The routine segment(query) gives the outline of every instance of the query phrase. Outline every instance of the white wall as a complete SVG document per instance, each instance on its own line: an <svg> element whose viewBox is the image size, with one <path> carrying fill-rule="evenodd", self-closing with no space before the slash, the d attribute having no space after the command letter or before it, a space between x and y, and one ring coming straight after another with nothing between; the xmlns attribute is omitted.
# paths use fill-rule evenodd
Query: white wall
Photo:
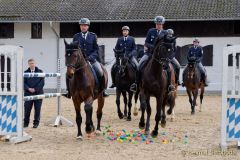
<svg viewBox="0 0 240 160"><path fill-rule="evenodd" d="M37 61L37 65L46 72L56 72L57 68L56 62L57 48L57 42L56 37L52 31L48 23L43 23L43 32L42 39L31 39L31 23L16 23L15 26L14 39L0 39L0 44L8 44L19 45L23 46L25 50L24 61L25 68L27 68L27 61L29 58L33 58ZM217 91L221 90L222 72L222 57L223 47L229 44L240 44L240 37L206 37L204 38L200 38L200 42L202 46L213 44L213 67L206 67L209 81L210 81L210 86L206 90ZM106 66L109 74L109 86L111 83L110 69L114 61L114 55L112 50L115 46L117 38L99 38L98 41L99 44L105 44L105 57L107 62L112 61L110 65ZM64 57L64 44L63 39L60 39L60 44L61 66L61 73L65 74ZM178 46L183 46L192 43L192 38L180 38L176 40ZM45 88L55 88L56 84L56 78L47 78ZM136 38L136 43L143 44L145 39L146 38ZM59 32L59 24L53 24L54 28ZM62 78L62 87L65 88L64 75ZM69 42L73 39L65 39ZM182 89L180 86L180 90Z"/></svg>

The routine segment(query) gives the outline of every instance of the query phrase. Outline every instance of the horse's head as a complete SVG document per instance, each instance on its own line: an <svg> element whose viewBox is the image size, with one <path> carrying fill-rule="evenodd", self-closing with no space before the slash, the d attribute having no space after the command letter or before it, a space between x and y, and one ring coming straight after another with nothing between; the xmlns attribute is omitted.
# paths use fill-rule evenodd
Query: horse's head
<svg viewBox="0 0 240 160"><path fill-rule="evenodd" d="M188 67L191 68L195 68L196 61L196 57L190 57L188 60Z"/></svg>
<svg viewBox="0 0 240 160"><path fill-rule="evenodd" d="M196 64L196 57L190 57L188 60L188 66L187 64L188 72L188 78L191 79L194 77L196 70L195 72Z"/></svg>
<svg viewBox="0 0 240 160"><path fill-rule="evenodd" d="M124 54L122 50L116 50L114 49L115 54L116 56L119 60L119 65L118 63L121 74L122 73L123 73L127 67L129 59L129 58L125 53Z"/></svg>
<svg viewBox="0 0 240 160"><path fill-rule="evenodd" d="M158 37L155 42L153 50L153 58L159 62L161 64L166 63L164 62L168 61L168 59L169 55L173 53L171 52L174 52L175 46L176 37L170 37L166 36L162 37Z"/></svg>
<svg viewBox="0 0 240 160"><path fill-rule="evenodd" d="M73 75L77 68L81 67L81 61L83 61L83 58L81 50L78 45L78 42L73 42L69 44L67 43L65 39L64 38L65 48L65 64L67 67L67 74L69 75Z"/></svg>

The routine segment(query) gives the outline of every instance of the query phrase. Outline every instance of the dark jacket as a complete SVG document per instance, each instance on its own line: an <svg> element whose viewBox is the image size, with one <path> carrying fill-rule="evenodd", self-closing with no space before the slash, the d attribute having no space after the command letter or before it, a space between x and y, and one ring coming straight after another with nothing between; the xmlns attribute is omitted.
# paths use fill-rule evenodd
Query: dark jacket
<svg viewBox="0 0 240 160"><path fill-rule="evenodd" d="M153 28L149 29L149 30L147 34L145 42L145 46L148 48L153 47L156 39L158 38L156 37L162 37L168 34L166 30L161 30L160 35L158 32L156 28Z"/></svg>
<svg viewBox="0 0 240 160"><path fill-rule="evenodd" d="M130 59L132 56L136 56L136 48L135 39L133 37L129 36L128 36L126 40L127 41L124 41L124 37L122 37L118 38L115 48L117 50L122 50L122 54L126 53Z"/></svg>
<svg viewBox="0 0 240 160"><path fill-rule="evenodd" d="M78 33L73 36L73 42L77 41L79 44L79 46L86 56L88 60L92 63L96 61L98 59L99 59L98 49L97 38L96 34L92 32L88 32L86 39L83 38L82 33L82 32Z"/></svg>
<svg viewBox="0 0 240 160"><path fill-rule="evenodd" d="M45 82L44 83L44 78L40 77L32 77L30 78L24 78L24 94L25 96L34 95L43 94L43 89ZM43 73L43 71L37 67L35 67L35 69L34 73ZM35 92L33 93L29 92L28 89L29 88L34 88L35 90ZM23 72L25 73L31 73L31 71L29 67L26 71Z"/></svg>
<svg viewBox="0 0 240 160"><path fill-rule="evenodd" d="M192 48L191 46L188 52L188 57L187 58L189 62L190 58L195 57L196 58L196 62L200 63L202 61L203 51L202 47L201 46L197 46L196 49L193 45Z"/></svg>

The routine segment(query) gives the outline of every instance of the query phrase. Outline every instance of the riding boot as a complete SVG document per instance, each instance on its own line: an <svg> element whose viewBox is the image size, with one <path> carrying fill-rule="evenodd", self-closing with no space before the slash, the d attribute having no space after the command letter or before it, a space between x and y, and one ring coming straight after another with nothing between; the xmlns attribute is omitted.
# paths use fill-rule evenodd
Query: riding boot
<svg viewBox="0 0 240 160"><path fill-rule="evenodd" d="M66 75L66 91L68 92L62 95L65 96L65 97L70 99L71 98L70 89L69 78L71 78Z"/></svg>
<svg viewBox="0 0 240 160"><path fill-rule="evenodd" d="M104 85L105 80L104 76L100 77L100 75L98 79L99 79L99 90L102 90L103 88L103 97L108 97L109 95L109 94L106 90L105 88L104 90L105 83Z"/></svg>
<svg viewBox="0 0 240 160"><path fill-rule="evenodd" d="M180 85L179 76L180 72L180 68L175 67L177 68L175 69L176 75L177 86L178 85Z"/></svg>
<svg viewBox="0 0 240 160"><path fill-rule="evenodd" d="M169 93L173 92L175 88L172 84L171 79L171 72L170 68L167 69L168 79L168 93Z"/></svg>
<svg viewBox="0 0 240 160"><path fill-rule="evenodd" d="M181 83L182 87L185 87L184 80L185 74L185 70L183 71L182 80L182 85Z"/></svg>
<svg viewBox="0 0 240 160"><path fill-rule="evenodd" d="M202 80L205 87L209 86L208 85L206 76L205 73Z"/></svg>

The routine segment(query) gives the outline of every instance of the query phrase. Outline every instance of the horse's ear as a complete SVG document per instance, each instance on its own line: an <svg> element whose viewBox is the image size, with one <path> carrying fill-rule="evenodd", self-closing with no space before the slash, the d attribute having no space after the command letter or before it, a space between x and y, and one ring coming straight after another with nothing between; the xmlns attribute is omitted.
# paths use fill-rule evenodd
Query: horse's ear
<svg viewBox="0 0 240 160"><path fill-rule="evenodd" d="M68 44L65 38L64 37L64 42L65 46L68 46Z"/></svg>

